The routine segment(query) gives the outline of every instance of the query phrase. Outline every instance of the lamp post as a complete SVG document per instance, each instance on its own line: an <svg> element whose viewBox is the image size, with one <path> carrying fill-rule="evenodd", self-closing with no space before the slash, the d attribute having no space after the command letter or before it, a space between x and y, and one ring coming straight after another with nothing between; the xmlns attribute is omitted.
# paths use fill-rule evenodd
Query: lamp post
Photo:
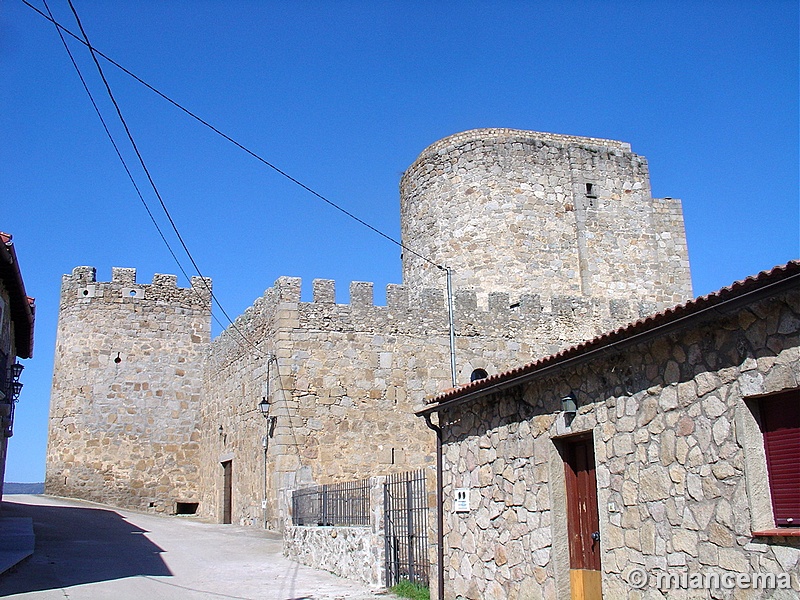
<svg viewBox="0 0 800 600"><path fill-rule="evenodd" d="M276 418L275 416L270 416L270 404L265 395L258 404L258 409L267 422L267 431L262 437L263 459L263 495L262 500L263 522L264 529L267 529L268 524L267 505L268 469L268 454L269 440L274 422Z"/></svg>

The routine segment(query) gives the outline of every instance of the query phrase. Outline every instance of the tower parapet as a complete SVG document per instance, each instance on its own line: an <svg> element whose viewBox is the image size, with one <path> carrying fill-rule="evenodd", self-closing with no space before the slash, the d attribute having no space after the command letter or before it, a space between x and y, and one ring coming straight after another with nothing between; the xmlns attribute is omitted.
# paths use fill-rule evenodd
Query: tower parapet
<svg viewBox="0 0 800 600"><path fill-rule="evenodd" d="M435 263L452 268L455 287L475 289L480 304L486 305L491 292L508 292L513 302L525 293L546 296L568 295L653 301L663 308L692 297L687 253L679 200L651 198L647 159L631 152L630 145L624 142L508 129L480 129L457 134L439 141L423 151L401 179L401 229L403 243ZM413 290L442 285L443 273L412 252L403 253L403 282Z"/></svg>

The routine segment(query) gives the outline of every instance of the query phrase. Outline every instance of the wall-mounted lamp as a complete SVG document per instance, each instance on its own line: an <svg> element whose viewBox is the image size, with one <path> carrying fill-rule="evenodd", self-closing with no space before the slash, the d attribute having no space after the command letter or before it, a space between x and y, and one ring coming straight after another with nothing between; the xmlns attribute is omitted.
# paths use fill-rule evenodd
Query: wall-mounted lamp
<svg viewBox="0 0 800 600"><path fill-rule="evenodd" d="M11 376L13 381L18 381L22 372L24 369L24 365L19 363L14 363L11 367Z"/></svg>
<svg viewBox="0 0 800 600"><path fill-rule="evenodd" d="M12 402L16 402L18 400L23 384L19 380L21 374L24 369L24 365L16 362L9 368L8 374L9 378L7 391L10 392Z"/></svg>
<svg viewBox="0 0 800 600"><path fill-rule="evenodd" d="M574 392L570 392L569 394L562 399L561 403L562 407L562 411L564 412L565 416L571 418L575 416L577 412L577 401L576 396Z"/></svg>
<svg viewBox="0 0 800 600"><path fill-rule="evenodd" d="M259 410L265 418L269 418L270 406L269 402L267 401L266 397L262 397L262 399L258 405Z"/></svg>

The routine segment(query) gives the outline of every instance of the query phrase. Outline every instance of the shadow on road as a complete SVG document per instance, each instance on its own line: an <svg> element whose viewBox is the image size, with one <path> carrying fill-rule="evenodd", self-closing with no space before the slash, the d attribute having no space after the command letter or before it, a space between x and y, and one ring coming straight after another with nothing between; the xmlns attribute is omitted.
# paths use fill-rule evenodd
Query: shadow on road
<svg viewBox="0 0 800 600"><path fill-rule="evenodd" d="M163 550L143 535L146 531L130 523L116 512L100 508L86 508L2 502L2 516L32 517L36 539L35 552L30 559L4 575L0 575L0 596L67 587L142 575L159 576L172 576L171 572L160 556Z"/></svg>

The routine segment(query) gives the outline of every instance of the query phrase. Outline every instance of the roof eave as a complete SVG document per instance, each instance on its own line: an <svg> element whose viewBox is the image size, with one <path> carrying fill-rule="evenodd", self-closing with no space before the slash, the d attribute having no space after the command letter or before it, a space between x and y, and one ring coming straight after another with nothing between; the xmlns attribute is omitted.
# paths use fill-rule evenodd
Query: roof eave
<svg viewBox="0 0 800 600"><path fill-rule="evenodd" d="M496 379L490 378L482 385L472 388L465 388L462 394L456 391L454 395L440 402L436 402L414 413L418 416L426 416L444 409L449 409L494 393L523 384L540 377L593 360L599 356L620 350L710 319L716 314L727 314L745 305L797 288L800 283L800 272L796 271L788 276L744 292L728 299L724 299L670 320L639 331L635 331L633 324L621 330L607 334L609 339L593 347L587 347L588 343L578 345L563 352L500 376ZM613 339L616 333L622 334L619 339ZM626 335L627 329L634 329L630 333ZM796 262L787 264L797 266Z"/></svg>
<svg viewBox="0 0 800 600"><path fill-rule="evenodd" d="M27 296L22 275L20 271L14 246L9 234L0 233L0 276L9 292L10 313L11 319L14 324L16 356L20 358L32 358L35 311L35 302Z"/></svg>

